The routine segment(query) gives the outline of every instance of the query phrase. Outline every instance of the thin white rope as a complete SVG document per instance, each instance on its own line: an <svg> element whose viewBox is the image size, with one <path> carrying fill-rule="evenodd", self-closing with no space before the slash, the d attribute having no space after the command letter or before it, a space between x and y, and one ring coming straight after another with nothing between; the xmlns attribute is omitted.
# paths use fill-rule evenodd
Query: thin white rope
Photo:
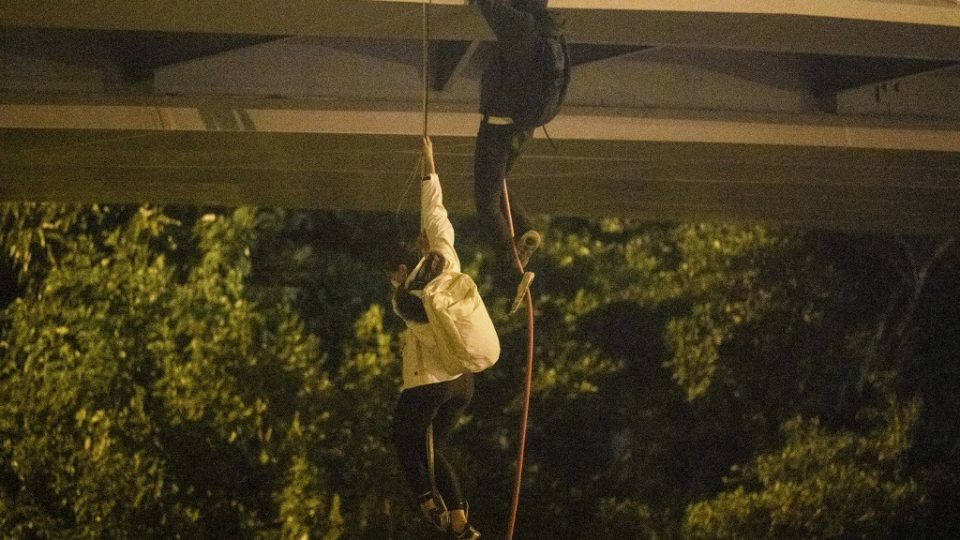
<svg viewBox="0 0 960 540"><path fill-rule="evenodd" d="M108 137L91 141L82 141L74 143L61 144L47 147L41 146L33 147L14 151L18 153L24 153L47 152L57 150L70 150L100 145L134 139L153 137L160 137L169 136L176 132L158 130L155 130L144 133L128 134Z"/></svg>
<svg viewBox="0 0 960 540"><path fill-rule="evenodd" d="M431 0L424 0L422 3L422 40L421 46L422 58L422 94L423 116L423 137L429 136L428 129L429 99L429 88L428 84L429 62L429 9L431 4Z"/></svg>
<svg viewBox="0 0 960 540"><path fill-rule="evenodd" d="M422 0L421 5L421 89L423 121L422 130L422 135L425 139L429 134L429 76L429 10L432 0ZM425 162L422 154L407 179L394 216L398 220L406 197L417 177L418 170L421 177L426 175Z"/></svg>
<svg viewBox="0 0 960 540"><path fill-rule="evenodd" d="M398 223L403 204L407 195L415 181L418 179L419 173L425 167L423 157L421 156L413 168L410 175L408 175L403 192L402 192L395 214L395 219Z"/></svg>

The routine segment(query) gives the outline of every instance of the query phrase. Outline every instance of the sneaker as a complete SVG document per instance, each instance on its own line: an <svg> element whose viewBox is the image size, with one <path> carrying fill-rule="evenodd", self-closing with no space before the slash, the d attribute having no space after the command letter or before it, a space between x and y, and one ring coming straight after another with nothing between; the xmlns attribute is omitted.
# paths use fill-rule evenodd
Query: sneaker
<svg viewBox="0 0 960 540"><path fill-rule="evenodd" d="M421 507L424 517L440 531L445 532L450 528L450 519L449 512L441 496L433 497L432 493L428 493L420 497L421 504L427 500L433 499L435 504L435 508L429 509Z"/></svg>
<svg viewBox="0 0 960 540"><path fill-rule="evenodd" d="M453 532L451 529L449 538L452 540L476 540L480 538L480 534L473 526L468 523L463 530L459 533Z"/></svg>
<svg viewBox="0 0 960 540"><path fill-rule="evenodd" d="M516 248L518 257L522 268L526 268L533 254L542 244L542 236L536 231L532 229L525 232L516 242Z"/></svg>
<svg viewBox="0 0 960 540"><path fill-rule="evenodd" d="M535 277L535 273L527 271L523 275L521 280L517 287L515 297L509 310L507 315L512 315L518 311L524 300L529 292L530 285Z"/></svg>

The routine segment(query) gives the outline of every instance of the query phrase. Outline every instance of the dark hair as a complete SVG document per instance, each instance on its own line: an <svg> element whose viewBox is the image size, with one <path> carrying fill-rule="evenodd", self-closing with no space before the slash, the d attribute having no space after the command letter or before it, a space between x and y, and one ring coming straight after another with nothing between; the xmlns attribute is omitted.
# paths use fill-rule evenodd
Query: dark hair
<svg viewBox="0 0 960 540"><path fill-rule="evenodd" d="M431 251L424 257L424 261L417 275L411 279L409 289L414 290L423 289L427 284L441 274L445 268L446 264L445 257L438 252Z"/></svg>
<svg viewBox="0 0 960 540"><path fill-rule="evenodd" d="M420 323L428 323L428 318L422 300L409 291L416 290L421 290L430 282L442 273L446 265L446 260L442 254L431 251L425 257L424 263L408 285L403 284L394 292L394 298L398 314L405 320Z"/></svg>
<svg viewBox="0 0 960 540"><path fill-rule="evenodd" d="M428 318L421 299L411 294L409 290L401 287L395 291L394 297L397 313L406 321L421 323L428 323Z"/></svg>
<svg viewBox="0 0 960 540"><path fill-rule="evenodd" d="M397 269L401 264L407 264L411 269L417 260L417 254L414 246L406 242L395 240L391 240L381 245L378 259L381 269L387 272L391 272Z"/></svg>

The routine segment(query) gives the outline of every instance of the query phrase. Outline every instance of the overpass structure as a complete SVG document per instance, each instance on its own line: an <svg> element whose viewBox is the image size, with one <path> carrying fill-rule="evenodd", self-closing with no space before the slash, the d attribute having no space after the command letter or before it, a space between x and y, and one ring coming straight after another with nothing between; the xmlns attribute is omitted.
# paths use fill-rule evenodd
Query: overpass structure
<svg viewBox="0 0 960 540"><path fill-rule="evenodd" d="M565 14L574 67L567 107L548 127L555 149L540 131L512 175L511 188L532 212L582 216L611 215L656 220L759 222L827 229L936 234L960 231L960 4L947 0L551 0L551 7ZM31 0L0 0L0 200L32 200L275 205L332 209L395 210L416 167L423 119L421 91L423 6L416 0L167 0L163 2ZM471 211L473 145L478 123L479 76L493 40L477 9L463 0L433 0L429 10L430 128L451 211Z"/></svg>

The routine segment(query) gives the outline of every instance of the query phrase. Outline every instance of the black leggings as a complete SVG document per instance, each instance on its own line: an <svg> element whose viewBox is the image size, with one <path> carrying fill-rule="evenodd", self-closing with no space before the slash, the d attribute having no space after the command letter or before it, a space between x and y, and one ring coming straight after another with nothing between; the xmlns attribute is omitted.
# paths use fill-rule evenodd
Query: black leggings
<svg viewBox="0 0 960 540"><path fill-rule="evenodd" d="M401 392L394 417L392 437L398 453L401 469L411 490L418 496L432 491L427 469L427 457L426 436L427 428L432 422L435 454L435 473L437 488L449 509L464 509L464 503L457 476L443 454L445 444L458 419L471 400L474 392L474 375L466 373L454 380L409 388Z"/></svg>
<svg viewBox="0 0 960 540"><path fill-rule="evenodd" d="M508 219L504 211L503 196L503 182L532 134L532 129L520 129L514 125L494 125L483 121L480 126L476 142L475 157L474 186L475 203L481 232L492 245L501 265L510 265L513 260L513 250ZM516 197L510 196L510 205L516 238L520 236L532 228Z"/></svg>

